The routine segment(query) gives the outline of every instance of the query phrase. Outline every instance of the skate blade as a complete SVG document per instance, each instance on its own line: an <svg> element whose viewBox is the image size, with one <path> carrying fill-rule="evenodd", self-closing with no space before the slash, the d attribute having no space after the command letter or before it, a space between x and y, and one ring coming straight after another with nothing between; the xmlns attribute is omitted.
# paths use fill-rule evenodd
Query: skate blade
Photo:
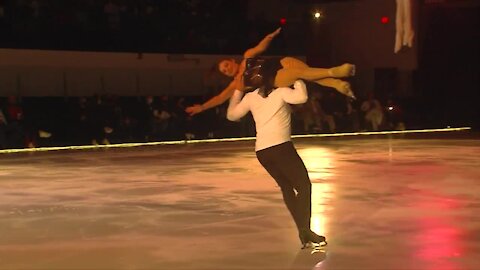
<svg viewBox="0 0 480 270"><path fill-rule="evenodd" d="M313 249L311 250L317 249L321 249L327 245L327 242L325 241L323 241L319 243L309 242L302 245L301 249Z"/></svg>

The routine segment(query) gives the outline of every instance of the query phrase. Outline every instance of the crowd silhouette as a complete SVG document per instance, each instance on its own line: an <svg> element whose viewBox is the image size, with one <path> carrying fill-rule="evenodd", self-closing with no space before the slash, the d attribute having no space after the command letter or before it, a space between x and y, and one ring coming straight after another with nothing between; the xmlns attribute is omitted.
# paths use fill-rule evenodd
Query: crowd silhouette
<svg viewBox="0 0 480 270"><path fill-rule="evenodd" d="M95 145L130 142L144 142L201 139L255 136L255 130L251 117L245 117L241 122L230 122L225 118L227 104L191 117L185 113L185 108L192 104L206 100L208 96L130 96L96 95L88 97L22 97L12 96L0 98L0 149L51 146L84 145ZM373 112L366 104L372 102L371 97L365 98L362 102L351 99L329 89L313 89L309 94L308 103L293 106L292 124L292 134L301 134L393 130L405 130L404 115L397 113L400 107L389 100L386 107L377 101ZM377 114L382 115L379 121Z"/></svg>

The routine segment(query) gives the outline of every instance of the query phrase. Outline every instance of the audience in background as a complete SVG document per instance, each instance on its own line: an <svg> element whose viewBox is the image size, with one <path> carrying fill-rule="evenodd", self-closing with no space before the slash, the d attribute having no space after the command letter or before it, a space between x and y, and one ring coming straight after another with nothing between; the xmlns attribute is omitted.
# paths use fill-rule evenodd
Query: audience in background
<svg viewBox="0 0 480 270"><path fill-rule="evenodd" d="M52 146L60 146L94 144L92 145L129 142L143 142L198 139L254 136L255 130L248 121L236 123L227 121L222 106L205 114L191 117L185 113L185 107L208 98L208 96L154 96L136 97L105 95L104 96L97 95L90 97L18 97L12 96L0 99L0 149ZM338 95L332 91L310 91L309 102L302 106L293 106L292 134L351 132L363 130L400 130L405 129L403 113L393 99L388 101L386 109L370 94L368 99L363 102L360 109L357 101Z"/></svg>
<svg viewBox="0 0 480 270"><path fill-rule="evenodd" d="M373 93L371 91L368 95L368 99L363 102L360 109L364 112L364 117L367 130L377 131L381 128L384 123L384 109L380 102L375 98Z"/></svg>
<svg viewBox="0 0 480 270"><path fill-rule="evenodd" d="M358 104L357 100L354 100L350 98L346 97L346 106L347 108L345 117L347 122L347 127L349 127L345 130L348 132L356 132L360 130L361 129L360 122L360 116L359 111Z"/></svg>
<svg viewBox="0 0 480 270"><path fill-rule="evenodd" d="M25 145L25 135L24 118L24 114L22 106L15 96L9 96L7 100L6 113L6 119L8 124L7 135L8 145L12 148L23 148Z"/></svg>
<svg viewBox="0 0 480 270"><path fill-rule="evenodd" d="M400 105L395 102L392 98L389 98L386 103L386 115L385 120L387 128L391 130L405 130L405 126L403 117L403 111Z"/></svg>

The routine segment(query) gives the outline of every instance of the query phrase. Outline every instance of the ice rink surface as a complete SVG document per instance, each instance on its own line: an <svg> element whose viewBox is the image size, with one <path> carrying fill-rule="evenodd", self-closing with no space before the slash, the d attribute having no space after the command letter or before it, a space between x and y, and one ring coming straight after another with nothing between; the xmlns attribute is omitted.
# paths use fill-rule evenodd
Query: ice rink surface
<svg viewBox="0 0 480 270"><path fill-rule="evenodd" d="M301 249L295 226L282 200L280 190L259 164L253 151L253 141L171 145L129 148L6 154L0 155L0 269L109 269L210 270L354 269L469 270L480 269L480 137L410 136L370 136L347 138L314 138L293 140L308 169L312 184L312 230L328 238L328 246L315 253Z"/></svg>

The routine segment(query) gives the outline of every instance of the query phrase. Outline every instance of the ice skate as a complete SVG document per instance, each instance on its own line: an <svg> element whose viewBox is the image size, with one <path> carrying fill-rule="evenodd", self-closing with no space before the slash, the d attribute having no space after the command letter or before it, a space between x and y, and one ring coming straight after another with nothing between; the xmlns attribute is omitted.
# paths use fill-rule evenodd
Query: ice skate
<svg viewBox="0 0 480 270"><path fill-rule="evenodd" d="M300 231L299 236L300 240L302 244L302 249L309 248L314 248L323 246L327 245L326 238L323 236L318 235L309 229L304 229Z"/></svg>
<svg viewBox="0 0 480 270"><path fill-rule="evenodd" d="M353 99L356 99L355 95L354 95L349 82L339 80L339 82L334 85L334 87L336 90L344 95Z"/></svg>

